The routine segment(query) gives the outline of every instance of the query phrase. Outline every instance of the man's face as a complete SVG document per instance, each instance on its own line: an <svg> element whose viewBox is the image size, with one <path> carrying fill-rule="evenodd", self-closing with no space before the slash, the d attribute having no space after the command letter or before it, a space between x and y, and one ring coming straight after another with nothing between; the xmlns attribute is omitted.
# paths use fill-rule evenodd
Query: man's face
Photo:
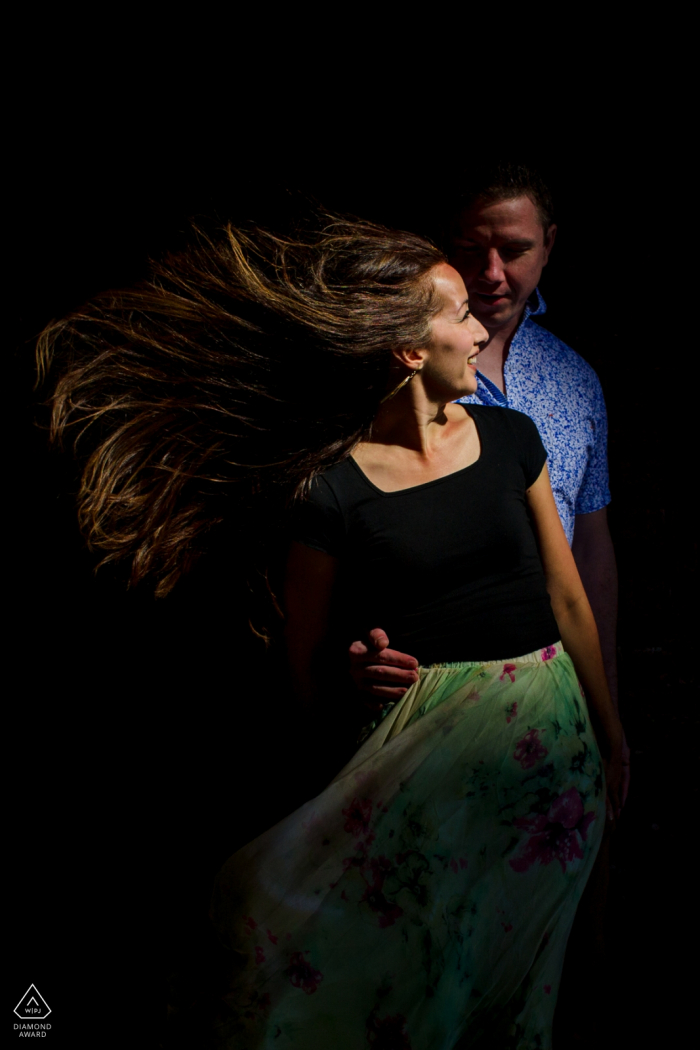
<svg viewBox="0 0 700 1050"><path fill-rule="evenodd" d="M538 284L543 266L547 264L557 227L543 228L536 206L528 196L521 196L513 199L489 204L476 204L457 216L453 227L449 252L449 262L462 276L469 295L470 309L491 335L519 319L528 298Z"/></svg>

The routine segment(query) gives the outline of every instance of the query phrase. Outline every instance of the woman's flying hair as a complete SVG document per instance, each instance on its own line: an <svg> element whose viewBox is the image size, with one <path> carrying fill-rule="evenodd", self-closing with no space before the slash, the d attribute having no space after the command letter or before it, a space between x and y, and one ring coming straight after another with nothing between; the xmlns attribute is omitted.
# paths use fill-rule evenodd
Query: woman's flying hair
<svg viewBox="0 0 700 1050"><path fill-rule="evenodd" d="M189 248L152 264L148 278L133 287L101 294L65 318L48 325L37 342L40 377L51 376L51 439L59 443L70 437L83 465L77 504L80 524L89 546L103 552L102 562L128 563L131 584L151 577L158 597L167 594L201 551L206 532L225 518L251 539L255 505L278 518L286 502L305 493L314 475L347 456L370 425L389 382L392 348L425 346L430 338L430 319L440 307L428 272L445 258L437 248L418 236L323 213L313 229L303 227L285 237L253 226L222 229L211 236L195 227ZM242 562L255 552L240 549Z"/></svg>

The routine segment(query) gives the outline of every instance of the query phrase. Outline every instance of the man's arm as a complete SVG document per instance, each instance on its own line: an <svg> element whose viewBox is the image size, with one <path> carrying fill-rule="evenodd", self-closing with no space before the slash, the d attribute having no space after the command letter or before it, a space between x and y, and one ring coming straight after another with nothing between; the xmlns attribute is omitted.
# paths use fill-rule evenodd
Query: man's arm
<svg viewBox="0 0 700 1050"><path fill-rule="evenodd" d="M616 559L607 521L607 508L589 513L576 515L572 551L577 568L596 622L608 685L617 712L618 706L616 638L618 589Z"/></svg>
<svg viewBox="0 0 700 1050"><path fill-rule="evenodd" d="M572 550L578 571L596 622L609 690L616 711L619 716L616 635L618 595L618 580L615 554L607 520L607 508L589 513L576 515ZM623 806L626 800L629 786L629 748L625 739L623 743L623 773L621 795Z"/></svg>

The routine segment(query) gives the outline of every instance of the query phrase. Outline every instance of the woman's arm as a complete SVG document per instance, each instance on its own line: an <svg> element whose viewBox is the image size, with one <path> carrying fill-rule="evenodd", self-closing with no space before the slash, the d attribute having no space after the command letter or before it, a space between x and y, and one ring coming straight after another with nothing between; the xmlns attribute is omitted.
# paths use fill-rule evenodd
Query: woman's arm
<svg viewBox="0 0 700 1050"><path fill-rule="evenodd" d="M285 636L288 663L295 692L306 711L312 708L318 696L319 664L328 635L332 593L337 574L338 564L337 558L294 541L290 546L286 567L284 590Z"/></svg>
<svg viewBox="0 0 700 1050"><path fill-rule="evenodd" d="M610 697L595 620L561 524L545 465L538 479L527 491L528 502L537 534L547 587L564 648L571 658L587 696L606 766L608 792L614 815L618 816L621 808L619 795L621 770L622 727Z"/></svg>

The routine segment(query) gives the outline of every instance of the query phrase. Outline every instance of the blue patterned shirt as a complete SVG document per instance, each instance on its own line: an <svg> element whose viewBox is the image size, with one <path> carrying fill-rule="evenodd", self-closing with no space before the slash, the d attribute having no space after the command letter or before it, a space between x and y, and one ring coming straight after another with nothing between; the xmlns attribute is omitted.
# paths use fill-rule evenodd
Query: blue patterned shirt
<svg viewBox="0 0 700 1050"><path fill-rule="evenodd" d="M607 461L607 415L600 383L594 370L574 351L548 331L540 327L532 318L543 315L547 308L537 288L526 305L522 320L512 340L504 367L506 395L482 374L477 372L478 389L476 393L462 398L460 402L512 408L527 414L535 422L548 454L548 467L554 496L569 544L573 539L575 515L598 511L610 502Z"/></svg>

